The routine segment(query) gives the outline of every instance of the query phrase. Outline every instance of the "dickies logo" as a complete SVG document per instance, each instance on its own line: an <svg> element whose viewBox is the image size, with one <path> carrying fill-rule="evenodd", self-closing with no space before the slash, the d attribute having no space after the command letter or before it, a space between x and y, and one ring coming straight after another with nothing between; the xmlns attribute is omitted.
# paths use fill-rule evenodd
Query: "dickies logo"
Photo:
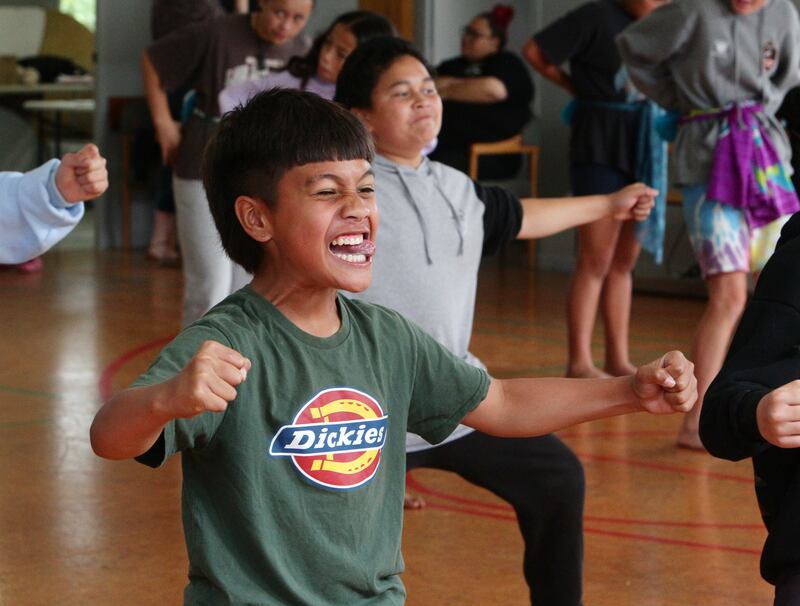
<svg viewBox="0 0 800 606"><path fill-rule="evenodd" d="M350 490L364 485L374 477L378 469L388 427L388 419L375 399L362 392L348 388L335 388L321 391L302 407L291 425L281 426L270 444L269 454L274 457L290 457L297 470L312 483L327 488L337 490Z"/></svg>

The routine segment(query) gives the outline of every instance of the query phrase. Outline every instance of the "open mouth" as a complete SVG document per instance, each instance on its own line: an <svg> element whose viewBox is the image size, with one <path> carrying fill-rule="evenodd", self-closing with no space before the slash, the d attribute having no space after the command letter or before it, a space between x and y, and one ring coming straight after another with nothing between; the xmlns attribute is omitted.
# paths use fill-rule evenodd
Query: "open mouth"
<svg viewBox="0 0 800 606"><path fill-rule="evenodd" d="M343 261L355 264L361 264L369 262L376 249L374 242L369 239L369 233L359 233L339 236L330 243L329 249L334 256Z"/></svg>

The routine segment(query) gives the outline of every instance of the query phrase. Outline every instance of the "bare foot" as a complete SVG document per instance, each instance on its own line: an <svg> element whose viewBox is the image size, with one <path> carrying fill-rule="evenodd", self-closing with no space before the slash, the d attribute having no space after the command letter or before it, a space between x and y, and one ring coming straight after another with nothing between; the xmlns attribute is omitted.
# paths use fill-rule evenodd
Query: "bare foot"
<svg viewBox="0 0 800 606"><path fill-rule="evenodd" d="M604 369L605 372L611 376L616 377L626 376L631 375L636 373L637 368L628 362L618 365L607 364Z"/></svg>
<svg viewBox="0 0 800 606"><path fill-rule="evenodd" d="M404 499L404 509L413 510L417 510L425 508L426 504L425 500L422 497L406 492Z"/></svg>
<svg viewBox="0 0 800 606"><path fill-rule="evenodd" d="M568 367L566 373L566 377L571 378L609 378L613 376L594 366L589 367Z"/></svg>
<svg viewBox="0 0 800 606"><path fill-rule="evenodd" d="M688 423L685 417L677 436L676 443L678 448L686 449L695 451L706 452L706 450L701 441L699 435L699 429L692 424Z"/></svg>

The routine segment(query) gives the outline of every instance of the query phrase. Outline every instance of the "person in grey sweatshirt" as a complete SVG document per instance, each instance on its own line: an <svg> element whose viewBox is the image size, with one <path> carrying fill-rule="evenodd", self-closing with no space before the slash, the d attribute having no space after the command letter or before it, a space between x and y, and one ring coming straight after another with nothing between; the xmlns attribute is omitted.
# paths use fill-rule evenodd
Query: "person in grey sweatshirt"
<svg viewBox="0 0 800 606"><path fill-rule="evenodd" d="M604 217L644 219L649 214L656 191L637 183L612 194L558 199L519 199L501 188L482 186L459 171L424 157L423 148L437 135L441 124L442 105L429 68L421 54L408 41L388 37L371 40L359 46L348 58L337 81L336 99L360 117L373 135L377 152L372 165L381 220L371 286L357 297L395 309L420 326L457 356L483 369L482 363L468 351L472 328L480 257L498 250L506 241L541 237ZM461 426L436 448L411 433L407 440L407 468L426 467L445 469L497 494L514 507L525 544L524 572L532 600L537 606L578 606L582 599L582 519L584 495L583 469L574 454L555 436L519 439L496 438Z"/></svg>
<svg viewBox="0 0 800 606"><path fill-rule="evenodd" d="M685 417L678 436L678 446L702 449L697 429L704 392L721 367L726 350L747 300L747 273L760 271L773 250L781 227L799 205L790 182L790 148L785 132L774 116L786 92L800 82L800 20L790 0L674 0L628 28L616 38L620 54L636 87L659 105L680 115L671 164L676 184L682 188L684 217L695 255L708 287L709 300L694 337L692 358L696 365L700 399L692 412ZM760 176L756 178L752 167L757 165ZM767 184L758 182L767 175Z"/></svg>

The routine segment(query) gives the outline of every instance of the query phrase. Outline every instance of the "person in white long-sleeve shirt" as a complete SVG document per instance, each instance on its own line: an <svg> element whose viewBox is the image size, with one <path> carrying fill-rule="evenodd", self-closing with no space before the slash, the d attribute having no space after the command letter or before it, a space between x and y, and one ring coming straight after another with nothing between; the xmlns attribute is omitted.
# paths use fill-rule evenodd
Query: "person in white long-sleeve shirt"
<svg viewBox="0 0 800 606"><path fill-rule="evenodd" d="M94 199L103 194L108 186L108 176L106 162L95 145L89 143L78 152L65 154L61 160L53 159L27 173L13 172L0 172L0 264L19 264L30 260L44 253L69 233L81 219L84 213L83 201Z"/></svg>

